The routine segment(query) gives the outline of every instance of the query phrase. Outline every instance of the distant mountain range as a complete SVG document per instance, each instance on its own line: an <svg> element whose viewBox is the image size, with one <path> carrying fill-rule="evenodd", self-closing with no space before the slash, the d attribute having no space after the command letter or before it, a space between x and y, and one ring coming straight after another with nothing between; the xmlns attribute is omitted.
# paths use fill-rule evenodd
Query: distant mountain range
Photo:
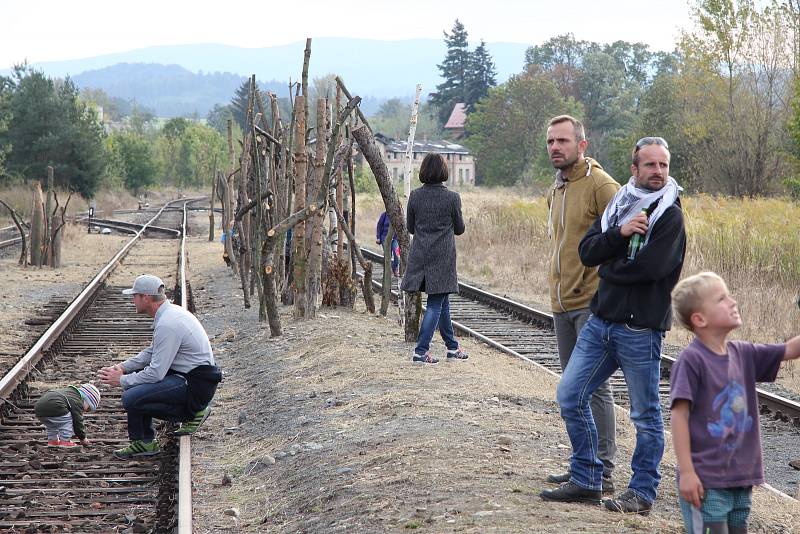
<svg viewBox="0 0 800 534"><path fill-rule="evenodd" d="M206 44L148 47L127 52L66 61L37 63L32 65L53 77L71 76L78 86L99 88L114 96L131 99L153 109L161 116L173 116L194 113L204 116L215 103L227 103L235 90L248 75L256 74L257 80L281 96L286 96L289 78L299 80L302 68L304 41L286 45L253 49L214 44ZM413 96L416 83L422 83L424 95L434 91L440 80L437 65L444 59L445 47L443 40L427 39L388 41L342 38L320 38L313 40L309 75L311 79L333 73L341 75L351 92L378 102L388 98ZM499 83L522 69L527 43L486 43L497 68ZM8 68L0 74L9 74Z"/></svg>

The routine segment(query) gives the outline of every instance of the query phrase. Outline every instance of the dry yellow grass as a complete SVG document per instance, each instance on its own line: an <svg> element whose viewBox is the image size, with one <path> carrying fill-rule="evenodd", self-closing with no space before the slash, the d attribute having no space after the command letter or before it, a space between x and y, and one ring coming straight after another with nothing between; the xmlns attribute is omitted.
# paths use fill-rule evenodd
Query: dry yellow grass
<svg viewBox="0 0 800 534"><path fill-rule="evenodd" d="M741 308L744 324L732 337L760 342L782 341L800 333L800 315L796 305L800 284L800 205L781 199L734 199L700 195L683 197L688 239L687 255L683 277L705 270L715 271L726 279ZM547 209L543 196L516 191L475 189L461 193L467 232L456 240L459 252L458 267L460 276L501 294L507 294L545 310L549 308L547 281L549 250L546 225ZM366 244L374 243L375 222L383 209L380 197L363 195L358 200L357 220L359 237ZM800 365L789 363L781 372L780 383L800 393ZM675 329L668 334L667 342L680 345L690 340L686 332Z"/></svg>

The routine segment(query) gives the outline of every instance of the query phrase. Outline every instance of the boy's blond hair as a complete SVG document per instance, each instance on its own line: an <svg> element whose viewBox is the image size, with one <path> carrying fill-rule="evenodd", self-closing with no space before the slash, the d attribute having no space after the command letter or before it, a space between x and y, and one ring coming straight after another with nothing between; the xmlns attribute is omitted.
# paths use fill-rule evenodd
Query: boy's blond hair
<svg viewBox="0 0 800 534"><path fill-rule="evenodd" d="M673 313L676 321L679 325L688 330L693 332L694 328L691 322L691 315L701 309L706 290L716 284L726 285L724 281L720 276L713 272L701 272L680 281L674 288L671 294L672 300Z"/></svg>

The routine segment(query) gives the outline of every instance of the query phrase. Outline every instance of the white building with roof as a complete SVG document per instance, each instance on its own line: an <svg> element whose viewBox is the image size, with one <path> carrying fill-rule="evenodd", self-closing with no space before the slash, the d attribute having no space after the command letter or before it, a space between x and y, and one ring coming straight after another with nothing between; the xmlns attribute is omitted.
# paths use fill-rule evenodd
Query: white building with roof
<svg viewBox="0 0 800 534"><path fill-rule="evenodd" d="M446 185L453 189L475 186L475 164L474 159L469 150L462 145L443 140L424 140L414 142L412 152L412 170L413 180L417 180L421 163L424 157L429 153L440 153L447 161L450 177ZM402 181L406 157L407 141L400 141L389 138L380 134L376 134L375 139L393 180L397 183ZM362 157L362 165L366 164ZM417 185L412 182L412 188Z"/></svg>

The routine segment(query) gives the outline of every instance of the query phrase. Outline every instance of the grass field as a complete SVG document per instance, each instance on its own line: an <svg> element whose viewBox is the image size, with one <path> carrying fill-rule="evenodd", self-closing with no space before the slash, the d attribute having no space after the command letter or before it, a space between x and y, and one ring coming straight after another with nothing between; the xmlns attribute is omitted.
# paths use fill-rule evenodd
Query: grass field
<svg viewBox="0 0 800 534"><path fill-rule="evenodd" d="M732 334L732 338L763 342L782 341L800 333L800 311L797 307L797 298L800 291L800 205L784 199L734 199L700 195L682 198L688 238L687 254L682 277L706 270L715 271L725 279L741 310L744 325ZM549 311L549 296L547 286L549 247L547 232L547 209L544 197L520 191L475 189L461 193L467 231L457 239L459 276L482 286ZM365 244L374 243L375 222L383 209L380 196L359 196L357 218L359 236ZM781 372L781 383L800 393L800 366L792 362ZM667 343L683 345L691 338L685 331L675 328L668 334Z"/></svg>

